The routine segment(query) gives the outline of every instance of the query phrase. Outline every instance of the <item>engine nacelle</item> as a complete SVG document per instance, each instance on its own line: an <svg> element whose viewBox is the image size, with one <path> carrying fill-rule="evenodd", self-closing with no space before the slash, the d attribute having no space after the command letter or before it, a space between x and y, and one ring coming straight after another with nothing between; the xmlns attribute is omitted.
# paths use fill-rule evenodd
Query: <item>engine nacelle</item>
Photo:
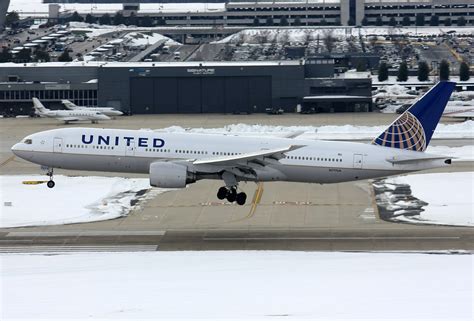
<svg viewBox="0 0 474 321"><path fill-rule="evenodd" d="M155 162L150 165L150 185L155 187L168 188L184 188L187 184L194 183L196 180L195 174L188 171L188 169L185 165L177 164L169 162Z"/></svg>

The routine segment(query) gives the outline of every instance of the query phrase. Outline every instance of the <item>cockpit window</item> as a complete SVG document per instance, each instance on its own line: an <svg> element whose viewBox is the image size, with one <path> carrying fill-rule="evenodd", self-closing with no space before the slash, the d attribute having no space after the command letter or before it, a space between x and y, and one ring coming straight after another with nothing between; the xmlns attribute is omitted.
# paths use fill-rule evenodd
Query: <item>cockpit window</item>
<svg viewBox="0 0 474 321"><path fill-rule="evenodd" d="M26 144L32 144L32 139L25 139L24 142Z"/></svg>

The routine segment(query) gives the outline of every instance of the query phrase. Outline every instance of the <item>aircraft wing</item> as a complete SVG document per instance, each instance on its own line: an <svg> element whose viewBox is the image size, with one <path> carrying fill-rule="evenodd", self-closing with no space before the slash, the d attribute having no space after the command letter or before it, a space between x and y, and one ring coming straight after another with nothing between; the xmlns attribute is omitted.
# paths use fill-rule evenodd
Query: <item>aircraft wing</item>
<svg viewBox="0 0 474 321"><path fill-rule="evenodd" d="M251 164L254 163L263 166L272 161L277 161L285 157L285 153L298 149L306 145L291 145L289 146L280 148L263 150L258 151L254 152L234 155L222 156L218 156L213 158L205 159L201 159L193 161L193 165L212 165L231 166L240 167L239 166L251 167Z"/></svg>

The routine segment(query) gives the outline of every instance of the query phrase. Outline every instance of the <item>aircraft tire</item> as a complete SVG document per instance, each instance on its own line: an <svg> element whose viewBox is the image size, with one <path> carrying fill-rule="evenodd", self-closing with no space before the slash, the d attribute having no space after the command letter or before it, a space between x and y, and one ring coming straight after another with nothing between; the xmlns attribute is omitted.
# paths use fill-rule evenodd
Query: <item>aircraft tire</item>
<svg viewBox="0 0 474 321"><path fill-rule="evenodd" d="M231 203L235 202L237 195L237 193L235 189L233 188L231 189L230 189L227 195L227 200Z"/></svg>
<svg viewBox="0 0 474 321"><path fill-rule="evenodd" d="M246 202L247 197L246 193L242 192L236 195L236 201L238 205L244 205Z"/></svg>
<svg viewBox="0 0 474 321"><path fill-rule="evenodd" d="M217 193L217 198L221 200L225 199L227 195L228 191L229 190L225 187L220 187Z"/></svg>
<svg viewBox="0 0 474 321"><path fill-rule="evenodd" d="M53 188L55 186L55 182L52 180L48 181L47 184L48 188Z"/></svg>

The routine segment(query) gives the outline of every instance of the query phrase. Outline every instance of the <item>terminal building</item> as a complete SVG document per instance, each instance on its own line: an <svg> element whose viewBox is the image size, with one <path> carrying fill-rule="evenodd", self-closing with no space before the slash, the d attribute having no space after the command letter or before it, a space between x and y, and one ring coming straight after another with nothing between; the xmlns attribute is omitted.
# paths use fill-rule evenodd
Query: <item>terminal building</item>
<svg viewBox="0 0 474 321"><path fill-rule="evenodd" d="M110 106L132 114L190 113L261 113L273 109L282 109L286 112L294 112L298 110L310 110L316 112L336 112L371 111L371 77L366 73L357 74L350 77L342 75L335 77L334 73L335 67L333 59L315 58L304 61L240 62L223 62L119 63L90 62L26 64L0 63L0 110L5 111L12 109L31 110L31 97L37 97L51 108L61 108L61 99L69 99L78 105L89 106Z"/></svg>
<svg viewBox="0 0 474 321"><path fill-rule="evenodd" d="M92 3L93 7L78 6L79 13L83 15L90 13L98 17L107 12L111 15L118 11L122 12L124 16L128 16L132 13L138 17L151 16L155 25L186 26L278 26L293 25L304 26L327 25L388 25L394 21L399 24L407 17L414 26L418 14L424 15L426 25L429 25L431 16L437 16L440 26L447 22L448 18L452 24L456 24L458 17L464 17L466 25L474 25L474 2L470 0L270 0L256 0L252 1L244 0L205 0L209 3L221 3L220 7L210 6L202 6L202 0L130 0L126 1L106 0L42 0L52 6L49 10L44 10L50 19L58 19L71 14L71 3ZM201 7L184 7L180 10L176 8L167 9L165 3L179 3L181 2L192 2L201 3ZM68 10L62 13L57 6L62 3L68 3Z"/></svg>

